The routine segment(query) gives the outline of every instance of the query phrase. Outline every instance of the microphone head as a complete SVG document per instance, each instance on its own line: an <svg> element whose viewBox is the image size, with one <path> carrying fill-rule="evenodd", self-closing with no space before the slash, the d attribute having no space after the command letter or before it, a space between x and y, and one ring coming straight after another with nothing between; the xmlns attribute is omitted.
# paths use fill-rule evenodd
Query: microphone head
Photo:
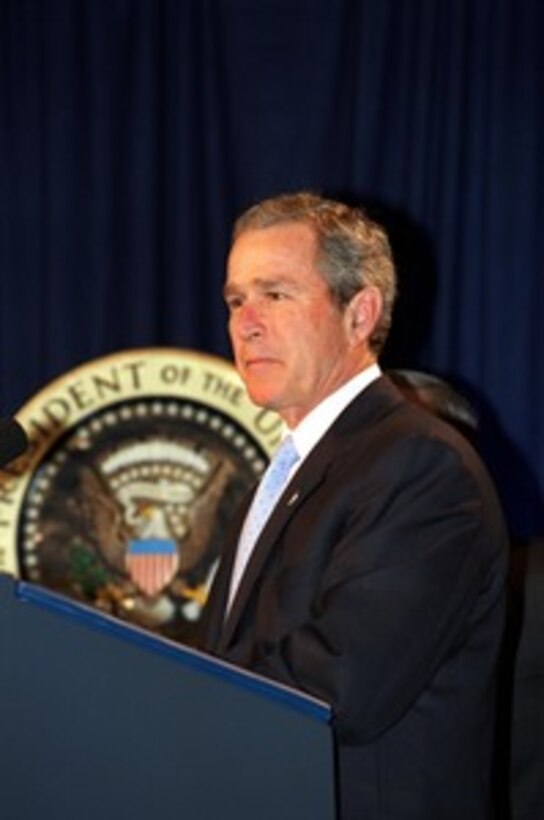
<svg viewBox="0 0 544 820"><path fill-rule="evenodd" d="M0 469L2 468L25 451L28 445L28 438L22 426L14 419L0 419Z"/></svg>

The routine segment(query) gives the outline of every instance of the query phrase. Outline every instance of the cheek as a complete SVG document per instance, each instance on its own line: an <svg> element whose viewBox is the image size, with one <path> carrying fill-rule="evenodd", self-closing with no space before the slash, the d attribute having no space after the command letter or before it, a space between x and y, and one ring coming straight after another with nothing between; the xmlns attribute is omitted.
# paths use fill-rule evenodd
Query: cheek
<svg viewBox="0 0 544 820"><path fill-rule="evenodd" d="M326 359L336 354L339 349L342 345L344 337L343 328L336 315L332 317L329 311L321 310L317 310L300 333L304 336L306 346L309 351L314 353L314 356L319 359Z"/></svg>
<svg viewBox="0 0 544 820"><path fill-rule="evenodd" d="M292 370L295 377L301 386L308 381L312 383L316 372L322 368L331 352L324 342L318 326L300 326L295 334L291 338L291 360L293 365Z"/></svg>

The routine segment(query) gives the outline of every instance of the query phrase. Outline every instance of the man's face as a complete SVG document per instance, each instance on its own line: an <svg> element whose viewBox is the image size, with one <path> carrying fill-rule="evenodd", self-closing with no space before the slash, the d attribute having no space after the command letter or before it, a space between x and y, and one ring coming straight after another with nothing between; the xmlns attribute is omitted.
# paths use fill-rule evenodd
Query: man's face
<svg viewBox="0 0 544 820"><path fill-rule="evenodd" d="M229 256L225 297L230 313L229 329L237 366L252 399L257 404L277 411L291 429L322 400L371 361L366 344L361 345L360 335L354 329L354 318L350 308L343 310L334 302L324 279L316 267L316 240L313 230L306 224L293 222L272 227L247 231L236 240Z"/></svg>

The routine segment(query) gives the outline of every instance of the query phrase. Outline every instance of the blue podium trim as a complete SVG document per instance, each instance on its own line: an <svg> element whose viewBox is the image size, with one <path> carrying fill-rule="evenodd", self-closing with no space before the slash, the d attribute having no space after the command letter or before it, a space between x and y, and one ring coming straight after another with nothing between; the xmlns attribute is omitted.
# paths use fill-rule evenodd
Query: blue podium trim
<svg viewBox="0 0 544 820"><path fill-rule="evenodd" d="M323 702L311 696L279 683L273 682L192 648L183 646L167 639L150 634L134 625L126 624L108 615L61 595L24 581L15 581L15 597L24 603L34 605L83 623L92 629L106 633L114 637L134 644L146 650L170 658L184 666L212 676L218 677L242 688L282 704L296 712L310 717L322 723L330 723L332 716L331 708Z"/></svg>

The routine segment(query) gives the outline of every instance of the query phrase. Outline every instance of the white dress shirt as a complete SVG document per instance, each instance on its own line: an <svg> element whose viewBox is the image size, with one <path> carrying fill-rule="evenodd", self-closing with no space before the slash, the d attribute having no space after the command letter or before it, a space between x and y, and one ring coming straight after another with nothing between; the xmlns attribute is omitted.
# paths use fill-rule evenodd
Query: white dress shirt
<svg viewBox="0 0 544 820"><path fill-rule="evenodd" d="M351 401L381 375L381 367L375 363L363 370L319 403L313 410L309 412L297 426L290 431L300 458L293 467L289 478L291 478L317 443Z"/></svg>

